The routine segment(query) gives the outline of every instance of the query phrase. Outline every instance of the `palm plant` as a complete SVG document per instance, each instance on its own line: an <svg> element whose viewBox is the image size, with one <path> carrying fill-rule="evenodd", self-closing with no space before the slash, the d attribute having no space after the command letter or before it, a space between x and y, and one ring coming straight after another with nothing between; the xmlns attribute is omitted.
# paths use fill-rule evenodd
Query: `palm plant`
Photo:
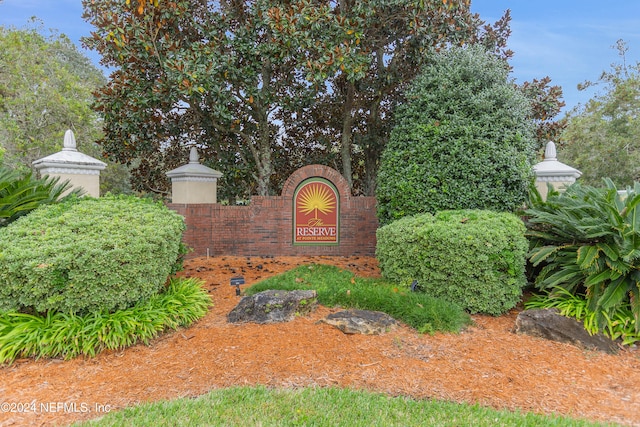
<svg viewBox="0 0 640 427"><path fill-rule="evenodd" d="M58 177L53 178L47 177L40 179L33 178L31 171L23 175L17 172L0 166L0 227L3 227L12 222L43 204L53 203L71 195L81 195L82 191L78 189L71 191L68 195L63 197L64 193L71 189L71 185L67 181L60 183Z"/></svg>
<svg viewBox="0 0 640 427"><path fill-rule="evenodd" d="M640 184L636 182L633 188L628 188L626 196L620 195L611 179L604 179L605 187L599 188L574 184L562 194L555 192L550 193L546 202L535 196L530 198L530 207L525 213L527 217L527 234L530 241L529 259L533 266L540 268L534 283L539 289L551 292L560 287L573 294L584 293L589 311L596 313L598 326L601 330L619 307L628 306L633 314L636 332L640 331L640 211L636 208L640 200Z"/></svg>

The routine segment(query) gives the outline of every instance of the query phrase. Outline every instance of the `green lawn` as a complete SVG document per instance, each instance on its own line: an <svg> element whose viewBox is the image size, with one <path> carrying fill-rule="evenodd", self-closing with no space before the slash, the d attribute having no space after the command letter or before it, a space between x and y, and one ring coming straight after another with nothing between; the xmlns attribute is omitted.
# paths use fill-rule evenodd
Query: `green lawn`
<svg viewBox="0 0 640 427"><path fill-rule="evenodd" d="M235 387L227 389L216 390L195 399L184 398L171 401L140 405L109 414L98 420L81 423L75 426L169 426L173 427L212 426L347 426L351 427L390 426L471 426L475 427L518 426L598 426L614 424L601 424L561 417L554 417L506 411L499 411L479 406L427 400L416 400L404 397L390 397L382 394L334 388L273 389L262 387Z"/></svg>

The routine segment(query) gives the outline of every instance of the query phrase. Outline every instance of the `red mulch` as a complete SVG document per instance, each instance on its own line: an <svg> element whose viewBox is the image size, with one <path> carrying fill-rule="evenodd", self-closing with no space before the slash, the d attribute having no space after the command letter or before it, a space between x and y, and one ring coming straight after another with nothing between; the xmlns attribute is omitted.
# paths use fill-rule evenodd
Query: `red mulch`
<svg viewBox="0 0 640 427"><path fill-rule="evenodd" d="M230 386L263 384L272 387L336 386L371 390L394 395L406 395L422 399L441 399L544 414L563 414L568 416L640 426L640 352L634 349L610 355L513 333L517 309L501 317L473 316L475 325L459 335L450 334L422 335L405 326L379 336L345 335L334 327L316 322L334 310L322 307L308 317L302 317L285 324L260 325L252 324L235 325L226 323L226 315L239 301L229 283L231 276L243 274L248 286L260 279L292 268L302 263L328 263L349 269L361 276L379 275L376 259L365 257L283 257L267 258L217 257L188 260L183 275L203 278L215 304L209 314L191 328L165 334L148 346L140 345L118 352L105 352L92 359L58 360L18 360L13 365L0 368L0 426L59 425L99 417L107 410L116 410L143 402L201 395L211 390ZM35 407L39 413L6 412L6 402L15 410Z"/></svg>

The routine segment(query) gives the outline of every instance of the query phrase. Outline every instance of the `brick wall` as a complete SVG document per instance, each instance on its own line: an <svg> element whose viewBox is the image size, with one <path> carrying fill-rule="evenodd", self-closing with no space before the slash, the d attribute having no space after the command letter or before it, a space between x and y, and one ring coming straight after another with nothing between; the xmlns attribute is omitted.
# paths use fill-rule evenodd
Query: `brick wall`
<svg viewBox="0 0 640 427"><path fill-rule="evenodd" d="M319 255L350 256L355 255L374 256L376 243L375 234L378 225L376 214L376 202L374 197L352 197L346 180L335 170L321 165L310 165L300 169L290 176L284 185L281 195L271 197L253 196L248 206L225 206L218 204L168 204L169 208L174 210L185 217L187 228L184 238L186 244L194 249L187 257L225 255L254 256ZM337 188L340 198L340 237L338 245L311 246L293 245L293 195L299 184L308 178L319 177L327 179Z"/></svg>

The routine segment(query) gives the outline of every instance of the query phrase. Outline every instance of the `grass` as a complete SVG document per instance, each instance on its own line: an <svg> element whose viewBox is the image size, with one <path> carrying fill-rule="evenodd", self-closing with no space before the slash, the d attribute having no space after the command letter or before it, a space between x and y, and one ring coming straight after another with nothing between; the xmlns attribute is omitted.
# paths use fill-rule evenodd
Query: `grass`
<svg viewBox="0 0 640 427"><path fill-rule="evenodd" d="M13 312L0 313L0 363L10 363L20 357L61 357L68 359L81 355L93 356L105 349L116 350L131 346L139 342L147 343L162 331L189 325L206 314L212 301L199 280L173 278L164 292L153 296L148 300L130 308L112 313L106 312L95 312L82 316L71 313L50 312L44 316Z"/></svg>
<svg viewBox="0 0 640 427"><path fill-rule="evenodd" d="M405 397L390 397L383 394L334 388L274 389L260 387L236 387L214 391L194 399L187 398L139 405L108 414L100 419L77 424L74 426L176 426L333 426L368 427L373 425L382 426L457 426L491 427L500 426L600 426L613 424L600 424L563 417L548 416L492 409L480 406L428 400L416 400Z"/></svg>
<svg viewBox="0 0 640 427"><path fill-rule="evenodd" d="M300 266L282 274L265 279L248 288L245 293L249 295L270 289L284 290L309 289L317 290L318 303L327 306L382 311L423 333L432 333L437 331L450 332L458 332L472 322L471 317L458 306L443 300L431 297L421 292L411 292L407 286L395 285L380 279L365 278L357 277L352 273L334 266L317 264Z"/></svg>

